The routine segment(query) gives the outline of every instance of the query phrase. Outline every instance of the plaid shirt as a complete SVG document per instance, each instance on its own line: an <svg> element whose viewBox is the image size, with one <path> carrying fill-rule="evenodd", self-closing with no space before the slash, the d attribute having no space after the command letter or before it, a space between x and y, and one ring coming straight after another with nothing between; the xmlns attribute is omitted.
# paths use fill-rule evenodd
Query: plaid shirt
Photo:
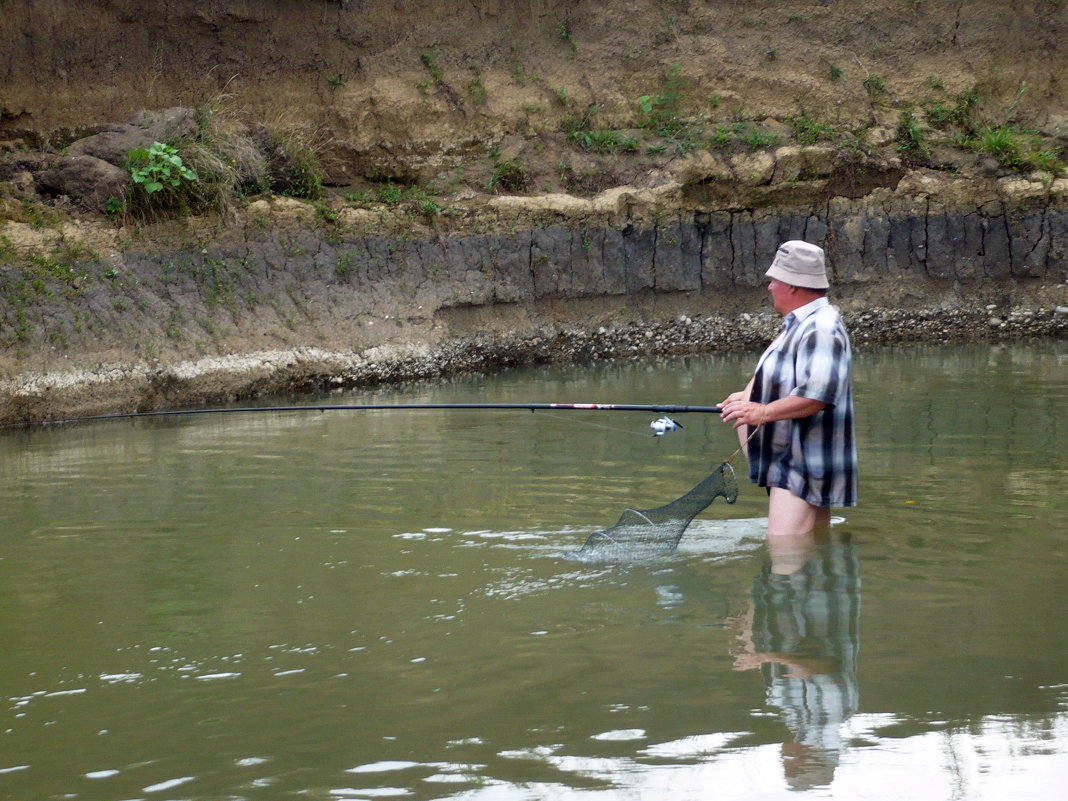
<svg viewBox="0 0 1068 801"><path fill-rule="evenodd" d="M791 394L827 403L826 408L806 418L778 421L764 425L749 442L750 481L765 487L780 487L816 506L835 507L855 506L857 502L857 459L854 432L850 341L838 311L823 296L787 315L783 330L763 354L756 369L750 400L766 404Z"/></svg>

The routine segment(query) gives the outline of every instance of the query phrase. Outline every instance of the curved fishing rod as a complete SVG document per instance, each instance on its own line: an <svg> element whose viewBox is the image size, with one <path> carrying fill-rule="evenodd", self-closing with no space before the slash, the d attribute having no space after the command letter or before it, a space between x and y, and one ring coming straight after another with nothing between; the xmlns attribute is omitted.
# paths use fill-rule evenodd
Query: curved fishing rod
<svg viewBox="0 0 1068 801"><path fill-rule="evenodd" d="M487 410L558 411L562 410L585 411L617 411L652 412L665 414L708 413L718 414L722 410L716 406L662 405L586 403L408 403L382 404L344 404L214 408L165 410L106 414L46 420L26 421L21 425L49 425L139 418L262 412L329 411L379 411L450 410Z"/></svg>

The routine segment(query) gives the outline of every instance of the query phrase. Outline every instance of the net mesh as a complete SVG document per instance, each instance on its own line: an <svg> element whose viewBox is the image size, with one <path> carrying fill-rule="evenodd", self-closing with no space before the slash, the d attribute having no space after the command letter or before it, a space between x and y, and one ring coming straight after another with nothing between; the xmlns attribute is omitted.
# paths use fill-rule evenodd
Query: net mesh
<svg viewBox="0 0 1068 801"><path fill-rule="evenodd" d="M645 510L628 509L623 512L617 523L610 528L595 532L589 536L580 550L564 552L565 557L579 561L629 561L669 554L675 550L682 536L692 520L718 497L723 497L727 503L734 503L738 495L738 486L735 471L728 462L723 462L718 468L684 495L662 506Z"/></svg>

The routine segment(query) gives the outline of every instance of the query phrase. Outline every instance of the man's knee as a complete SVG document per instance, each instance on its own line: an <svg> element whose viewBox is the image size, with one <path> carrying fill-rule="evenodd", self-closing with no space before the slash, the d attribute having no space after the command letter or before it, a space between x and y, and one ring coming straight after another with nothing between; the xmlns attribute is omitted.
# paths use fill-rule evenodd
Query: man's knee
<svg viewBox="0 0 1068 801"><path fill-rule="evenodd" d="M781 488L773 487L769 493L768 535L797 535L806 534L819 527L829 525L829 509L817 507Z"/></svg>

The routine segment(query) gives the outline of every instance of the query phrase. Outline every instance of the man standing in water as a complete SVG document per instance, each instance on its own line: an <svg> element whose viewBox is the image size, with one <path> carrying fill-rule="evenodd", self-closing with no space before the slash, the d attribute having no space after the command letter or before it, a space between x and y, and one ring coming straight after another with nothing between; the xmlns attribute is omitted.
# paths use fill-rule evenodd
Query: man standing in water
<svg viewBox="0 0 1068 801"><path fill-rule="evenodd" d="M768 535L798 535L829 525L831 507L855 506L857 501L857 461L854 437L850 339L837 309L829 304L824 250L804 241L789 241L780 246L766 275L771 279L768 287L775 309L785 317L783 328L758 361L755 373L745 390L732 394L720 404L723 420L733 425L748 453L751 481L769 490Z"/></svg>

